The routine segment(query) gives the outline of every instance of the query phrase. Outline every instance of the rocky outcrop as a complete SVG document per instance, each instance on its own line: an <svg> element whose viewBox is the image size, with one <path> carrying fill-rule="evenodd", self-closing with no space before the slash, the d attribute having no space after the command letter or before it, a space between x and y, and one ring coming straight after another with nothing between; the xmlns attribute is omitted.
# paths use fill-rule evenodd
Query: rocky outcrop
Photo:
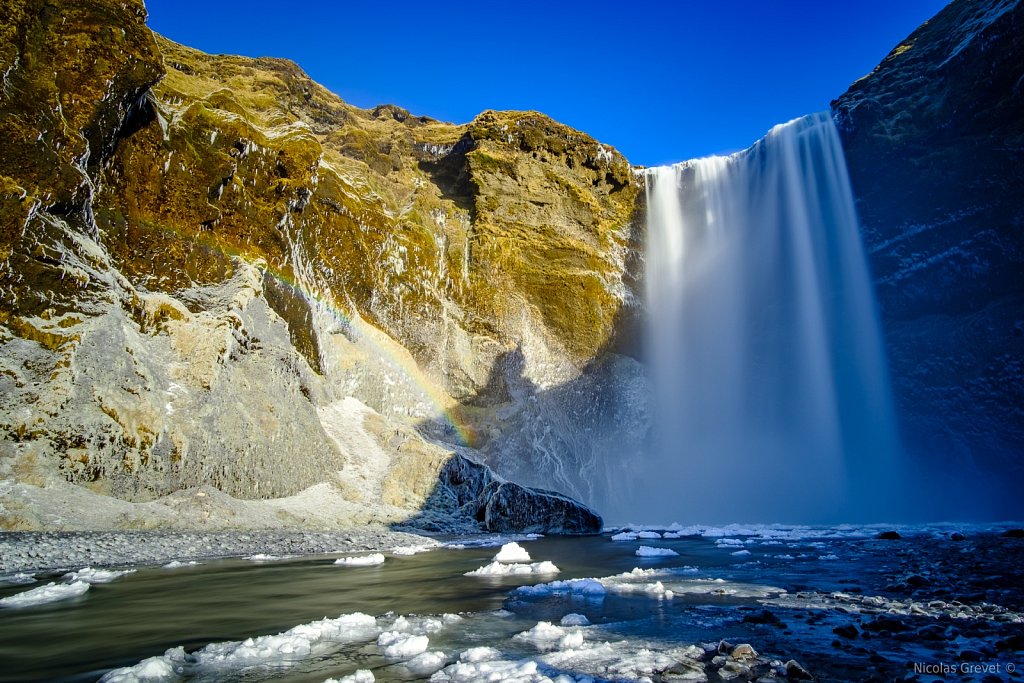
<svg viewBox="0 0 1024 683"><path fill-rule="evenodd" d="M497 476L486 466L463 455L456 455L447 461L440 474L438 487L433 494L434 500L427 506L461 510L463 516L477 519L487 531L500 533L527 532L550 534L595 534L601 532L603 520L596 512L574 500L556 492L525 487Z"/></svg>
<svg viewBox="0 0 1024 683"><path fill-rule="evenodd" d="M904 422L906 440L922 471L936 478L918 482L941 503L933 512L944 512L957 496L992 506L977 513L1010 514L1024 476L1021 446L1024 442L1024 289L1020 286L1024 263L1024 79L1024 5L1015 0L955 1L897 46L872 73L860 80L831 105L842 137L879 294L897 399ZM941 489L928 489L940 480L948 484Z"/></svg>
<svg viewBox="0 0 1024 683"><path fill-rule="evenodd" d="M0 18L0 141L0 418L0 477L16 483L6 524L29 529L49 516L31 508L42 492L69 484L140 505L204 486L240 500L295 496L326 484L355 521L400 521L422 507L454 445L483 447L500 435L493 415L581 377L617 344L616 333L635 313L632 215L638 190L628 163L614 150L537 112L486 112L462 127L440 122L386 104L369 111L350 107L285 60L206 55L151 34L141 1L48 2L21 0ZM492 383L496 367L513 352L525 392ZM110 524L134 525L133 512ZM499 468L504 451L489 457Z"/></svg>

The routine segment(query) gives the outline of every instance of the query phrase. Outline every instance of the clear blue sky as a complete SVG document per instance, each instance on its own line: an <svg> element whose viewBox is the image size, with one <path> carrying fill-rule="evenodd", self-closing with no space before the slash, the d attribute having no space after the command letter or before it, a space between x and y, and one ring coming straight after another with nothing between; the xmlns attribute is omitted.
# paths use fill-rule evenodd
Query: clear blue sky
<svg viewBox="0 0 1024 683"><path fill-rule="evenodd" d="M485 109L536 109L618 148L634 164L655 165L745 148L775 124L824 108L855 80L869 72L896 44L945 5L944 0L661 0L592 0L588 2L387 0L282 2L250 1L147 0L152 28L169 38L208 52L283 57L297 61L312 78L360 108L393 102L418 114L463 124Z"/></svg>

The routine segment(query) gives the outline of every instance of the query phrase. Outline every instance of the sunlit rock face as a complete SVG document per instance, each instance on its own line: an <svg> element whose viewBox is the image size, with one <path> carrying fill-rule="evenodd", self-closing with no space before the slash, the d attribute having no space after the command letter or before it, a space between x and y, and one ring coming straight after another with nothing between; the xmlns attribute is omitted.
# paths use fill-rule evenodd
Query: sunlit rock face
<svg viewBox="0 0 1024 683"><path fill-rule="evenodd" d="M454 445L481 447L500 435L493 414L585 376L588 365L620 347L619 333L636 315L633 215L638 186L624 157L590 138L535 112L486 113L459 127L386 105L365 111L347 105L287 61L206 55L155 36L146 28L143 3L98 0L85 3L15 2L0 20L0 141L0 299L0 476L32 485L68 482L134 502L204 484L244 499L286 496L326 481L354 505L382 504L387 521L420 509ZM495 381L510 353L516 355L515 392ZM505 454L495 454L490 463L502 469Z"/></svg>
<svg viewBox="0 0 1024 683"><path fill-rule="evenodd" d="M894 383L908 449L934 474L917 482L934 504L922 501L927 515L958 509L1008 517L1020 515L1019 488L1024 480L1024 365L1024 289L1021 276L1024 271L1024 95L1024 5L1014 1L991 0L984 2L956 1L898 45L881 64L831 105L841 134L880 300Z"/></svg>

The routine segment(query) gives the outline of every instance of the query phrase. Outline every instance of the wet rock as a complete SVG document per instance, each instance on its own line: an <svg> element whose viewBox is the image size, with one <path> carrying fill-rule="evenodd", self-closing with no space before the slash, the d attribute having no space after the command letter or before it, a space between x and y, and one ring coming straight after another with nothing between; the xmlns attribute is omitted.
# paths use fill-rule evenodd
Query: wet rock
<svg viewBox="0 0 1024 683"><path fill-rule="evenodd" d="M885 540L898 540L902 538L902 537L898 532L893 530L881 532L875 536L876 539Z"/></svg>
<svg viewBox="0 0 1024 683"><path fill-rule="evenodd" d="M845 624L847 625L838 626L832 629L833 633L847 639L854 639L858 637L860 631L852 624Z"/></svg>
<svg viewBox="0 0 1024 683"><path fill-rule="evenodd" d="M731 658L737 660L756 660L759 656L756 650L750 644L741 644L733 648L730 654Z"/></svg>
<svg viewBox="0 0 1024 683"><path fill-rule="evenodd" d="M1024 538L1024 529L1020 528L1012 528L1014 529L1009 529L1003 532L1001 536L1005 538Z"/></svg>
<svg viewBox="0 0 1024 683"><path fill-rule="evenodd" d="M893 617L885 616L881 616L876 619L863 624L864 631L898 633L910 629L905 623L900 620Z"/></svg>
<svg viewBox="0 0 1024 683"><path fill-rule="evenodd" d="M764 610L757 614L748 614L743 617L743 622L753 624L762 624L771 625L780 628L785 628L786 624L776 615L768 610Z"/></svg>
<svg viewBox="0 0 1024 683"><path fill-rule="evenodd" d="M950 534L949 540L953 541L957 541L957 542L966 540L966 536L959 532L954 532Z"/></svg>
<svg viewBox="0 0 1024 683"><path fill-rule="evenodd" d="M552 534L595 534L600 532L603 522L598 514L578 501L555 492L530 488L502 480L486 466L456 453L446 464L439 475L440 484L445 489L443 497L448 496L465 512L479 520L487 531L503 533L516 532L528 532Z"/></svg>
<svg viewBox="0 0 1024 683"><path fill-rule="evenodd" d="M786 676L792 680L815 680L813 675L808 670L795 660L791 659L785 663Z"/></svg>

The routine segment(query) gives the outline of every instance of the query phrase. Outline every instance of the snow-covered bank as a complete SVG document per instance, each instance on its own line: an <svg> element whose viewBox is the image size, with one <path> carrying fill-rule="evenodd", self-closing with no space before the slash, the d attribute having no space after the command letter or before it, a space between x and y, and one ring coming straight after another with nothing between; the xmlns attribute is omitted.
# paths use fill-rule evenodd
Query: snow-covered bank
<svg viewBox="0 0 1024 683"><path fill-rule="evenodd" d="M331 532L299 531L147 532L11 532L0 534L0 574L101 566L164 565L168 563L219 557L276 556L342 552L351 553L371 551L400 546L424 546L426 539L413 534L391 531L381 526Z"/></svg>

